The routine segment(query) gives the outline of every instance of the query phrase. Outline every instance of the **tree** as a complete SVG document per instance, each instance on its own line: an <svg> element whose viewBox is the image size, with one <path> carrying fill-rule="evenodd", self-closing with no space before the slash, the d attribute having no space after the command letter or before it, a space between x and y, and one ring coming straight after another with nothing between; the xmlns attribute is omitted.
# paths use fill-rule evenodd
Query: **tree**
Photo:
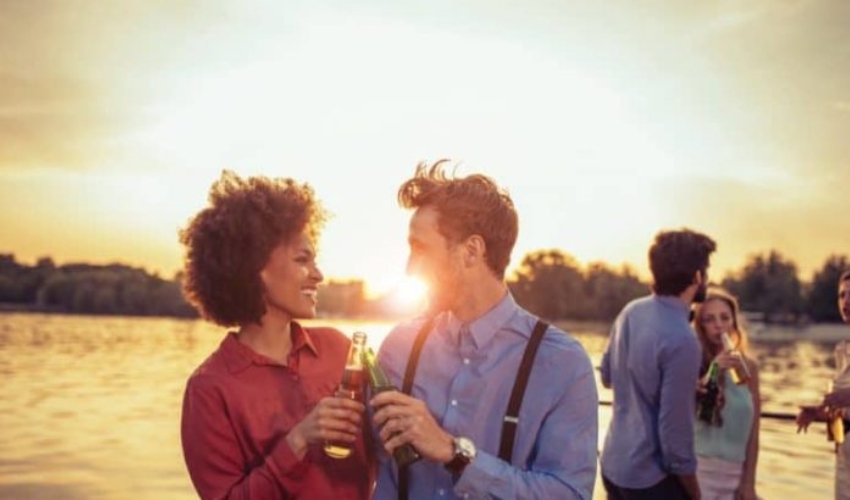
<svg viewBox="0 0 850 500"><path fill-rule="evenodd" d="M639 280L633 271L625 265L619 273L601 263L594 263L589 265L585 275L585 292L590 309L588 314L583 319L612 320L628 302L648 292L648 286Z"/></svg>
<svg viewBox="0 0 850 500"><path fill-rule="evenodd" d="M619 271L600 263L593 263L582 269L574 258L557 249L533 251L525 256L513 280L508 283L517 302L532 313L549 320L569 319L609 321L613 320L626 303L648 292L647 284L640 281L632 270L626 265Z"/></svg>
<svg viewBox="0 0 850 500"><path fill-rule="evenodd" d="M534 314L549 320L555 320L570 317L577 318L585 308L585 300L583 278L577 262L574 258L556 249L533 251L525 256L517 272L515 281L511 282L511 289L518 303Z"/></svg>
<svg viewBox="0 0 850 500"><path fill-rule="evenodd" d="M841 322L841 317L837 307L837 288L840 275L846 270L850 269L850 259L845 255L831 255L826 260L820 270L815 273L812 283L806 298L806 312L813 321L820 322Z"/></svg>
<svg viewBox="0 0 850 500"><path fill-rule="evenodd" d="M797 321L804 308L796 263L786 259L777 250L772 250L765 254L758 254L750 257L746 265L739 275L726 276L722 285L737 297L743 310L763 312L767 321Z"/></svg>

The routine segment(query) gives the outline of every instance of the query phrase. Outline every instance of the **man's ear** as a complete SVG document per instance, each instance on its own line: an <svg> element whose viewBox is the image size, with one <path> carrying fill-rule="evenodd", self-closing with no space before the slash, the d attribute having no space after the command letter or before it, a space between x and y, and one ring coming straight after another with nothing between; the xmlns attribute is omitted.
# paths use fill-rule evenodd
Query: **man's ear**
<svg viewBox="0 0 850 500"><path fill-rule="evenodd" d="M486 244L480 235L474 234L467 238L466 242L464 244L464 263L466 266L470 266L474 263L483 259L486 252Z"/></svg>
<svg viewBox="0 0 850 500"><path fill-rule="evenodd" d="M697 270L694 275L692 282L692 284L697 285L701 284L704 280L704 276L702 271L701 270Z"/></svg>

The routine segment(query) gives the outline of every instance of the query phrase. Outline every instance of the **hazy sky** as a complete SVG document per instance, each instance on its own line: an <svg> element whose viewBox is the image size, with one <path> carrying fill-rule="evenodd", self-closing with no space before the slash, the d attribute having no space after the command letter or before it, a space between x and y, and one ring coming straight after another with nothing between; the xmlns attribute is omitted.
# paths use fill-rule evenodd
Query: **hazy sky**
<svg viewBox="0 0 850 500"><path fill-rule="evenodd" d="M395 191L419 161L449 157L462 161L459 172L487 172L510 190L518 206L522 225L513 263L533 249L557 247L587 261L629 262L644 274L647 246L660 228L687 226L712 234L719 244L714 273L740 267L749 254L775 248L799 263L804 280L832 253L850 253L848 195L850 176L850 2L761 0L708 2L433 1L245 2L182 1L4 0L0 3L0 252L12 252L25 263L47 254L58 261L125 262L169 275L179 268L181 253L175 232L205 203L207 189L225 167L244 175L289 176L312 183L334 216L322 239L322 264L328 277L362 277L383 289L403 275L408 214L396 206Z"/></svg>

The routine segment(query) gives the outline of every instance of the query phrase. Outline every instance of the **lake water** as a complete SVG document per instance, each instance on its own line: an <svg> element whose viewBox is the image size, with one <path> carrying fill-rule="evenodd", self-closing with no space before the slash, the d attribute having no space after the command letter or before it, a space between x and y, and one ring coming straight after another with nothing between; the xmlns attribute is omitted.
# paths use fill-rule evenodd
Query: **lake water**
<svg viewBox="0 0 850 500"><path fill-rule="evenodd" d="M179 423L182 394L187 376L219 343L224 331L200 321L21 314L0 314L0 499L197 499L185 470L179 440ZM831 498L834 458L822 426L813 426L808 435L797 435L793 421L763 418L758 473L758 492L764 499ZM798 403L817 401L832 371L832 344L800 341L757 343L753 349L761 364L763 405L765 411L793 414ZM331 322L347 334L359 329L368 332L372 346L378 346L391 323ZM598 364L606 338L592 332L573 332ZM610 417L608 406L600 407L600 444ZM610 391L600 390L601 399L610 400ZM594 498L605 498L599 484Z"/></svg>

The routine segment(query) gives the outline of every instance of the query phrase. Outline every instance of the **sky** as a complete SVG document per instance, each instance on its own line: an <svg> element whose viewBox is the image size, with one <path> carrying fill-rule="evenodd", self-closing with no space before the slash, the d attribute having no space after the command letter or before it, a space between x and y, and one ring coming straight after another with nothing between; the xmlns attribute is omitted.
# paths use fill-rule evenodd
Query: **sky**
<svg viewBox="0 0 850 500"><path fill-rule="evenodd" d="M716 276L742 267L750 255L774 248L797 263L805 280L832 254L850 252L850 219L846 200L850 176L850 2L813 0L590 2L568 1L299 1L3 0L0 4L0 253L12 253L23 263L48 255L58 262L122 262L170 276L181 267L182 252L176 233L206 202L207 190L225 168L244 176L260 174L309 182L334 216L323 234L319 261L328 278L364 278L375 293L392 288L404 275L408 213L397 206L396 190L420 162L448 158L459 161L458 174L485 172L510 191L520 215L520 231L511 270L531 251L557 247L583 262L626 263L647 277L646 251L657 230L686 226L713 236L719 244L710 271Z"/></svg>

